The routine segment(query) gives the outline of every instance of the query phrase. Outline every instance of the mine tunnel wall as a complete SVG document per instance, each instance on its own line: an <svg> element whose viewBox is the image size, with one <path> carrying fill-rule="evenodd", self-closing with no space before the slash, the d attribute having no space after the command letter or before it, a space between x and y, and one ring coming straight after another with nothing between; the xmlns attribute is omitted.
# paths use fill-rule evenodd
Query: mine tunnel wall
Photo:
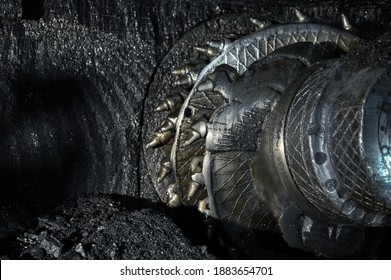
<svg viewBox="0 0 391 280"><path fill-rule="evenodd" d="M88 0L56 1L52 0L26 1L14 0L0 2L0 129L0 206L20 201L36 212L45 210L68 198L96 193L113 193L145 198L157 201L150 174L154 172L142 152L144 138L142 125L149 121L144 114L144 105L155 70L170 48L186 31L210 18L225 14L253 11L266 9L266 13L281 13L290 16L287 6L300 7L305 11L317 7L316 12L321 16L336 17L342 11L366 28L363 32L368 38L386 30L390 25L389 2L353 1L330 1L326 7L318 1L202 1L178 0L154 1L118 0L114 1Z"/></svg>

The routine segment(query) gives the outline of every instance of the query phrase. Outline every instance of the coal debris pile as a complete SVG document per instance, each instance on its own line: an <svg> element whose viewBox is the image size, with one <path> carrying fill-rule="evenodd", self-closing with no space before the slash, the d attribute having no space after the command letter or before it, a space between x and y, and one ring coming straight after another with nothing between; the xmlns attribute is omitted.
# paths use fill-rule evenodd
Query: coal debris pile
<svg viewBox="0 0 391 280"><path fill-rule="evenodd" d="M195 27L210 19L238 13L258 12L288 18L292 7L301 7L305 11L336 18L342 11L362 25L364 34L377 34L388 30L390 5L387 1L372 2L367 0L351 1L329 1L327 7L317 0L303 1L272 0L226 1L163 0L159 1L121 0L108 1L94 0L9 0L0 2L0 259L187 259L246 258L223 241L215 220L205 220L196 211L181 208L172 210L162 205L154 189L155 166L156 158L145 156L145 132L154 122L147 107L158 102L163 97L153 92L153 80L166 79L159 76L158 68L177 41ZM301 255L297 251L281 252L278 244L271 243L267 252L262 252L264 258L316 258L311 255ZM391 244L388 242L370 258L390 258ZM206 34L201 33L197 40L203 40ZM217 19L215 29L221 28Z"/></svg>
<svg viewBox="0 0 391 280"><path fill-rule="evenodd" d="M161 205L156 205L151 208L146 205L134 208L134 205L141 204L129 198L122 198L118 196L111 196L99 195L96 196L69 201L51 213L38 216L32 226L25 231L17 235L15 239L2 248L8 255L0 256L4 259L56 259L60 260L73 259L101 259L105 260L116 259L213 259L217 257L208 253L206 246L195 244L185 237L181 230L174 222ZM14 231L23 230L20 226Z"/></svg>

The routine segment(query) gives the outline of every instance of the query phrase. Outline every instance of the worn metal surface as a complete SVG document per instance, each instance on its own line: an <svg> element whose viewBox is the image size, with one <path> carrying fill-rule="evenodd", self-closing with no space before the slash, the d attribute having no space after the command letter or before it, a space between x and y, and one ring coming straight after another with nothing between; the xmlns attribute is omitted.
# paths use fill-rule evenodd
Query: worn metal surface
<svg viewBox="0 0 391 280"><path fill-rule="evenodd" d="M378 67L366 68L357 71L342 64L315 74L317 78L309 77L307 82L299 90L290 107L285 130L285 141L287 157L294 179L299 188L309 201L325 215L335 220L341 219L346 222L364 224L372 226L389 225L390 197L389 171L387 153L382 156L381 140L385 141L389 137L378 135L382 133L387 135L388 125L387 117L382 120L383 125L378 122L388 103L388 95L387 90L390 77L387 73L390 69ZM325 77L341 77L338 81Z"/></svg>
<svg viewBox="0 0 391 280"><path fill-rule="evenodd" d="M2 0L0 4L0 92L2 137L0 144L1 205L16 203L26 204L34 212L45 210L67 198L95 193L116 193L158 200L154 190L160 157L159 153L147 152L143 148L152 132L158 128L160 115L152 113L152 104L157 104L170 88L172 80L167 78L168 69L178 66L179 62L195 57L186 44L203 43L219 30L233 30L241 35L248 28L255 28L240 22L240 17L234 16L236 20L213 20L200 26L197 31L180 41L173 51L169 51L182 36L205 21L227 14L248 13L261 15L280 22L290 22L294 15L292 7L297 7L318 22L338 27L341 12L345 13L353 22L362 37L371 40L390 28L390 3L386 1L377 2L363 1L330 1L327 6L320 5L321 1L222 1L169 0L148 2L119 0L113 1L88 0L84 1L37 1L37 10L32 11L29 1L12 1ZM381 147L386 146L387 133L380 134ZM378 118L385 123L384 114ZM369 46L367 53L374 51Z"/></svg>
<svg viewBox="0 0 391 280"><path fill-rule="evenodd" d="M315 63L350 51L364 43L363 39L355 35L357 31L345 15L341 16L341 29L307 22L314 20L294 8L297 23L288 23L264 28L261 20L251 19L261 30L233 41L209 42L207 48L197 46L193 49L204 53L212 60L201 71L187 74L187 66L172 72L184 76L173 83L172 95L179 86L192 87L188 95L182 93L178 106L169 117L170 127L164 121L146 148L164 146L162 169L157 180L157 189L163 199L171 206L198 204L199 210L220 220L232 242L238 244L246 253L256 256L256 247L261 248L257 241L259 232L275 231L275 222L279 224L278 229L290 245L328 256L337 256L362 253L366 234L361 227L344 226L335 230L331 224L358 224L374 226L388 225L388 214L384 203L381 210L373 206L368 213L371 218L367 218L362 207L355 204L364 203L374 205L387 197L383 187L377 198L370 194L373 183L362 178L361 191L351 190L357 187L356 177L361 178L360 170L365 161L358 143L364 142L358 132L362 124L356 115L351 121L347 114L326 129L327 121L320 125L318 120L341 115L327 112L351 96L340 96L342 85L353 83L354 78L347 76L336 80L337 87L329 86L333 81L331 74ZM342 182L349 191L345 195L331 191L331 186L340 184L330 173L333 168L338 170ZM357 241L350 251L341 250L341 241L350 236ZM291 59L305 69L277 60L281 48L283 57ZM324 88L333 88L335 96L331 105L323 100L332 100L332 93L322 97ZM325 149L329 142L335 158L330 166L327 162L330 156ZM307 45L318 46L318 54L302 50ZM322 235L326 230L339 231L336 237ZM320 195L318 184L328 186L328 191ZM278 74L282 69L291 69L290 73ZM272 97L267 94L271 90L280 94ZM341 67L338 61L331 61L330 65ZM304 235L294 237L296 230L302 231ZM313 100L312 95L317 101L308 105L306 100ZM312 121L308 122L306 117L314 115ZM168 184L160 184L165 177ZM317 109L317 114L306 113ZM327 129L334 132L325 135ZM204 184L207 190L207 197L204 191ZM295 228L289 230L289 223ZM353 163L357 168L348 167ZM320 243L330 243L326 247ZM349 68L347 72L356 70Z"/></svg>

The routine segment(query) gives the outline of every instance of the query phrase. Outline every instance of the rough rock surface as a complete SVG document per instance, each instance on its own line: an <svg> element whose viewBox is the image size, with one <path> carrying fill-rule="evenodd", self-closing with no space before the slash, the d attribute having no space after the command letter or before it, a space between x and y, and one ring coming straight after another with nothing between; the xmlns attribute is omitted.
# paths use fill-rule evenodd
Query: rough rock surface
<svg viewBox="0 0 391 280"><path fill-rule="evenodd" d="M341 12L352 18L364 37L371 39L390 29L390 1L328 1L326 6L323 1L251 0L244 1L172 0L147 1L129 0L108 1L104 0L0 0L0 208L0 257L21 258L154 258L165 243L177 258L209 258L178 231L177 225L192 224L182 218L173 222L169 215L158 207L138 207L145 199L157 205L159 200L153 188L157 162L157 154L147 157L143 146L150 135L145 132L158 123L157 117L149 115L150 107L162 98L152 81L165 79L161 76L173 65L165 59L170 49L188 31L208 20L222 15L247 12L256 12L289 20L292 16L292 7L299 7L305 12L318 18L326 17L335 22ZM106 197L94 197L64 206L52 214L44 215L68 199L100 193L113 194L135 197L127 202L128 212ZM155 233L155 239L143 240L143 232ZM136 232L137 227L121 227L132 222L145 230ZM113 226L97 233L99 226L106 226L109 220ZM86 223L81 214L96 221L91 225ZM147 228L155 219L161 223L155 228ZM145 241L149 246L149 252L138 246ZM197 244L206 245L202 236ZM169 253L159 258L170 258ZM164 70L157 68L164 63ZM133 242L126 238L131 234ZM94 208L103 211L95 213Z"/></svg>
<svg viewBox="0 0 391 280"><path fill-rule="evenodd" d="M329 1L327 6L317 1L214 1L172 0L151 1L123 0L110 1L94 0L79 1L67 1L42 0L34 1L1 0L0 18L0 100L2 140L0 144L0 175L2 179L0 203L4 205L11 201L19 201L39 211L52 207L67 198L96 193L114 193L158 200L152 187L157 166L149 164L157 160L148 160L142 148L148 136L145 132L150 122L155 123L144 104L155 104L162 96L151 87L153 79L162 79L154 76L158 66L174 44L188 31L207 20L221 15L248 12L260 14L281 20L292 20L292 7L301 7L303 11L318 18L327 18L336 23L341 12L352 18L364 35L368 37L381 33L390 25L389 11L390 3L386 1L373 3L369 1Z"/></svg>
<svg viewBox="0 0 391 280"><path fill-rule="evenodd" d="M55 211L49 214L39 216L35 221L32 227L23 233L19 234L16 241L3 245L3 249L9 258L34 259L210 259L216 257L208 254L205 246L194 244L183 234L181 230L167 213L162 205L149 205L145 203L141 204L133 199L116 196L105 196L101 195L75 200L62 205Z"/></svg>

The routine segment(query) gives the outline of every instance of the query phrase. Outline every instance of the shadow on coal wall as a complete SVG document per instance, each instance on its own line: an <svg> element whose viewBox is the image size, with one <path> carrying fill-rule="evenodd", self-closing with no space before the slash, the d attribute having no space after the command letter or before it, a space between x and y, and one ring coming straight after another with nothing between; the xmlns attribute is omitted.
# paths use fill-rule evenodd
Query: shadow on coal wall
<svg viewBox="0 0 391 280"><path fill-rule="evenodd" d="M2 134L0 140L0 204L2 205L18 202L25 204L34 212L39 212L56 205L65 199L72 197L84 192L88 180L100 181L100 177L94 173L101 159L96 155L92 155L93 151L89 145L86 131L89 131L88 137L95 137L98 146L100 137L94 129L94 121L91 117L92 112L86 100L96 93L93 87L85 80L70 78L59 80L31 80L25 78L14 81L10 93L5 92L2 96L7 100L3 104L3 116L0 123Z"/></svg>

